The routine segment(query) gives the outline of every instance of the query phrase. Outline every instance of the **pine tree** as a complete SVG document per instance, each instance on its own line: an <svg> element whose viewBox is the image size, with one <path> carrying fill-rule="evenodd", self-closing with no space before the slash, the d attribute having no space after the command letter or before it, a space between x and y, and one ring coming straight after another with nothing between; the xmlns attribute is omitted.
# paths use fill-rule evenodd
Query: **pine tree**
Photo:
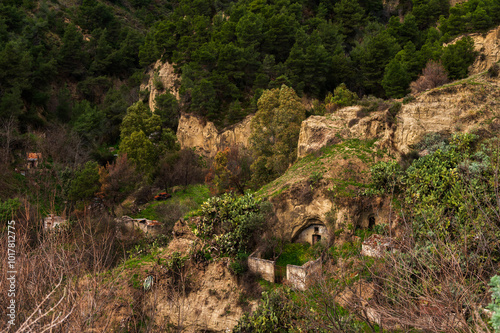
<svg viewBox="0 0 500 333"><path fill-rule="evenodd" d="M468 68L474 61L476 57L477 53L474 49L474 40L470 37L466 37L461 39L454 44L449 45L443 50L442 61L443 65L448 73L448 77L452 79L460 79L466 77L468 73Z"/></svg>
<svg viewBox="0 0 500 333"><path fill-rule="evenodd" d="M410 76L403 65L397 60L393 59L387 66L385 72L382 82L382 86L383 86L387 96L394 98L400 98L405 96L409 91L408 87L411 81L411 77Z"/></svg>

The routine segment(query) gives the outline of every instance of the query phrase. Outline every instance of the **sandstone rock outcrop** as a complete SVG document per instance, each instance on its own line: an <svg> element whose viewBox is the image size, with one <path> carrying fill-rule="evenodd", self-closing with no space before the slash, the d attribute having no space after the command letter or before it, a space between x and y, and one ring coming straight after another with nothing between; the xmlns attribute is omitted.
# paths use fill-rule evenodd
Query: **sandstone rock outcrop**
<svg viewBox="0 0 500 333"><path fill-rule="evenodd" d="M382 138L388 134L387 132L390 127L386 121L387 115L387 111L380 111L374 112L365 117L362 106L353 106L343 108L332 114L324 116L311 116L303 122L300 131L297 152L298 159L312 152L317 151L324 146L340 142L344 138L361 138L365 139Z"/></svg>
<svg viewBox="0 0 500 333"><path fill-rule="evenodd" d="M235 326L242 315L247 311L254 311L257 306L257 301L253 300L245 307L239 306L238 300L242 290L236 278L230 271L228 267L228 260L210 263L205 269L196 271L190 279L197 279L197 285L185 296L168 293L157 295L153 295L150 300L151 306L156 306L158 313L156 318L160 327L161 323L166 320L176 325L184 327L183 332L226 332L231 330Z"/></svg>
<svg viewBox="0 0 500 333"><path fill-rule="evenodd" d="M485 78L477 78L476 81L465 81L433 89L422 94L413 101L402 105L394 121L388 121L390 117L388 111L373 112L363 117L362 107L358 106L345 108L326 116L313 116L304 121L301 128L298 145L298 158L319 150L326 145L337 143L346 138L372 139L377 137L381 146L389 148L396 153L408 153L413 145L419 142L425 134L434 132L449 133L475 130L482 126L487 119L494 120L500 113L500 85L499 81Z"/></svg>
<svg viewBox="0 0 500 333"><path fill-rule="evenodd" d="M270 198L278 221L272 228L271 233L276 236L289 241L294 241L304 229L311 225L321 224L326 226L332 231L352 225L357 228L367 228L374 225L387 224L396 217L391 211L389 199L375 198L371 198L368 200L347 200L341 203L336 203L326 194L331 185L328 181L326 181L308 195L303 194L308 191L309 184L305 183L295 183L285 190L280 195Z"/></svg>
<svg viewBox="0 0 500 333"><path fill-rule="evenodd" d="M469 68L469 75L477 74L485 71L493 64L500 61L500 26L492 29L486 33L474 33L464 35L469 36L474 40L474 48L479 54L473 64ZM464 37L462 36L456 38L449 43L444 45L454 44L457 41Z"/></svg>
<svg viewBox="0 0 500 333"><path fill-rule="evenodd" d="M177 133L177 137L182 148L191 148L196 147L201 154L208 157L213 157L220 150L232 145L241 145L248 148L250 133L250 123L253 116L249 115L242 121L232 126L226 128L219 132L213 123L205 120L198 116L189 114L182 114L180 118Z"/></svg>
<svg viewBox="0 0 500 333"><path fill-rule="evenodd" d="M311 116L302 123L298 145L298 158L304 161L298 162L281 178L268 187L278 222L273 233L277 235L281 232L284 238L291 240L309 225L316 223L327 225L326 216L330 215L329 220L335 222L329 226L334 229L351 224L364 228L382 223L386 224L397 225L396 217L387 199L350 196L341 202L331 199L336 191L341 191L351 184L366 184L370 164L384 158L371 153L360 159L356 153L346 156L346 152L357 149L341 145L349 139L378 139L374 146L390 153L393 158L412 151L416 145L426 134L436 132L446 134L457 132L488 133L500 128L500 81L483 76L471 78L425 92L412 101L402 105L398 113L394 116L387 110L368 112L359 106L347 107L325 116ZM311 175L314 171L323 174L323 180L318 184L311 185ZM341 148L335 153L331 150L334 144ZM317 153L325 146L323 153ZM364 162L371 158L369 164Z"/></svg>
<svg viewBox="0 0 500 333"><path fill-rule="evenodd" d="M465 82L431 90L421 95L414 101L403 106L397 117L397 124L394 135L393 144L399 152L406 153L411 150L411 146L419 142L426 133L439 132L443 133L468 132L484 127L488 118L492 120L499 115L500 107L498 100L500 93L498 80L483 81Z"/></svg>
<svg viewBox="0 0 500 333"><path fill-rule="evenodd" d="M488 69L493 64L500 61L500 26L494 29L490 30L487 34L472 34L471 37L473 38L475 45L475 50L479 52L479 55L469 69L469 74L476 74L484 71Z"/></svg>
<svg viewBox="0 0 500 333"><path fill-rule="evenodd" d="M162 94L168 91L173 95L179 100L179 95L178 88L175 82L179 80L179 76L175 73L173 65L167 62L163 63L159 59L153 66L152 68L148 70L147 74L149 78L148 82L144 84L141 84L140 89L142 91L149 90L149 107L153 112L155 108L155 100L157 96Z"/></svg>

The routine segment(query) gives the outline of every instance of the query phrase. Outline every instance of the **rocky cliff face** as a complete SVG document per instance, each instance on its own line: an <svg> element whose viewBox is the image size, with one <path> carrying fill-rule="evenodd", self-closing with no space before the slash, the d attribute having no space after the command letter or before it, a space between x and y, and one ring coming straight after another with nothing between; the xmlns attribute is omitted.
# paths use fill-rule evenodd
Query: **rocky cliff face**
<svg viewBox="0 0 500 333"><path fill-rule="evenodd" d="M339 202L332 200L331 192L333 183L327 179L310 191L309 198L304 193L309 191L310 185L306 182L295 183L279 195L271 198L274 209L278 222L270 228L270 232L274 235L289 241L295 241L305 229L312 225L325 225L330 232L340 229L345 229L350 225L356 228L367 228L381 224L389 224L389 220L395 221L395 215L391 210L389 199L376 198L372 199L349 199Z"/></svg>
<svg viewBox="0 0 500 333"><path fill-rule="evenodd" d="M359 199L359 193L369 181L369 169L372 164L381 160L397 157L410 152L413 148L426 134L436 132L447 134L458 132L473 132L485 134L500 127L500 79L478 75L422 93L413 100L401 105L399 112L391 114L388 107L384 110L369 112L360 106L347 107L325 116L311 116L302 123L298 145L298 161L284 175L261 190L261 194L272 201L278 222L269 229L274 235L291 240L295 239L304 229L313 224L330 225L333 230L348 225L363 227L380 224L396 224L395 215L391 208L389 200L381 198ZM194 116L182 115L177 135L183 147L197 147L207 156L213 156L217 151L230 144L248 145L251 117L247 117L243 122L218 133L213 124ZM341 195L344 199L338 200Z"/></svg>
<svg viewBox="0 0 500 333"><path fill-rule="evenodd" d="M496 28L491 30L486 34L472 34L471 36L474 40L476 50L479 54L474 63L468 71L472 74L476 74L482 72L486 70L493 64L500 61L500 26Z"/></svg>
<svg viewBox="0 0 500 333"><path fill-rule="evenodd" d="M342 138L361 138L365 139L382 138L390 134L388 131L392 126L387 121L388 114L387 110L374 112L366 117L362 106L351 106L339 110L332 114L324 116L311 116L302 123L298 142L297 157L301 158L320 149L324 146L340 142Z"/></svg>
<svg viewBox="0 0 500 333"><path fill-rule="evenodd" d="M378 139L377 144L381 147L386 147L398 154L411 152L411 147L420 141L425 134L434 132L447 133L478 130L496 122L496 117L500 115L500 82L496 79L490 79L484 76L464 80L425 92L409 103L403 104L396 117L392 120L388 110L375 112L365 115L359 106L345 108L326 116L314 116L309 118L302 123L298 146L298 159L314 152L329 144L339 142L341 138Z"/></svg>
<svg viewBox="0 0 500 333"><path fill-rule="evenodd" d="M465 35L470 36L474 41L474 47L479 55L476 59L474 63L469 67L469 74L472 75L480 73L485 71L493 64L500 61L500 26L491 30L486 33L475 33ZM453 44L464 36L459 36L448 44Z"/></svg>
<svg viewBox="0 0 500 333"><path fill-rule="evenodd" d="M177 133L177 137L182 148L191 148L196 147L201 154L208 157L213 157L220 150L232 145L241 145L248 148L250 132L250 124L252 116L248 116L242 121L232 126L226 128L219 132L213 123L205 120L198 116L187 114L182 114L180 118Z"/></svg>
<svg viewBox="0 0 500 333"><path fill-rule="evenodd" d="M401 105L399 112L394 116L387 110L368 112L359 106L347 107L325 116L312 116L302 123L298 146L298 162L281 177L266 187L264 192L271 198L279 222L273 233L292 240L309 225L317 223L327 225L333 230L350 225L360 227L382 224L396 226L398 222L388 199L368 197L356 195L369 181L369 168L375 162L388 158L389 153L395 158L413 150L415 146L426 134L436 132L447 134L458 132L473 132L485 135L500 128L500 81L483 75L463 80L452 84L425 92L409 103ZM377 140L370 149L355 143ZM314 183L314 173L323 175L321 181Z"/></svg>
<svg viewBox="0 0 500 333"><path fill-rule="evenodd" d="M178 75L175 74L173 65L167 62L163 63L159 60L148 70L147 74L149 77L148 82L141 84L140 89L142 91L149 91L149 105L150 109L154 111L155 107L155 98L160 95L168 91L172 94L179 100L178 84L177 83L179 79Z"/></svg>

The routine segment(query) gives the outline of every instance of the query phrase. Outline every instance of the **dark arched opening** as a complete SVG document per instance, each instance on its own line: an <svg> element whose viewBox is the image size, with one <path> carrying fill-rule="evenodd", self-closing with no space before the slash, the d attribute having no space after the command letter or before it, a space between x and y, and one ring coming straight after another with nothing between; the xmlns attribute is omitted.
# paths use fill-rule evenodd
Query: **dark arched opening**
<svg viewBox="0 0 500 333"><path fill-rule="evenodd" d="M368 227L371 231L375 225L375 217L374 215L370 215L368 218Z"/></svg>

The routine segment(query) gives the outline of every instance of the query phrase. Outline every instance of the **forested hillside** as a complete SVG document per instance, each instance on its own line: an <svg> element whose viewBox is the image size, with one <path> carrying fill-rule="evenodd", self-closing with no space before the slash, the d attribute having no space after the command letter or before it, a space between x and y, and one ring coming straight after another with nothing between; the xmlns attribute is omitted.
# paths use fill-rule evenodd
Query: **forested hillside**
<svg viewBox="0 0 500 333"><path fill-rule="evenodd" d="M43 127L52 122L70 123L81 135L92 121L94 132L84 135L96 144L116 144L119 137L118 128L126 108L141 97L138 87L144 76L144 69L160 58L174 63L180 76L181 109L206 116L221 126L233 123L255 110L256 102L264 89L279 87L284 83L293 87L299 95L322 99L342 82L360 95L373 94L379 97L402 97L429 60L441 60L451 79L464 77L472 60L472 47L467 40L452 47L442 47L442 43L461 33L486 30L499 22L500 5L494 1L470 1L451 8L447 1L401 1L393 13L378 0L367 1L347 0L334 2L292 1L131 1L124 0L44 1L3 1L0 8L1 72L0 116L5 119L12 115L20 120L22 129ZM166 117L176 117L175 112L165 113Z"/></svg>
<svg viewBox="0 0 500 333"><path fill-rule="evenodd" d="M500 22L499 3L492 0L467 2L451 8L446 0L400 2L396 8L386 7L378 0L363 1L345 0L334 2L292 1L182 1L122 0L45 1L28 0L21 2L4 0L0 5L0 118L4 124L3 165L6 170L24 160L27 149L39 149L42 141L47 144L45 156L74 169L91 158L101 165L114 161L113 147L128 153L135 165L141 167L164 158L163 169L172 169L174 159L165 156L177 150L174 137L180 112L194 113L214 122L219 128L234 123L257 110L257 102L265 90L279 88L284 84L293 88L298 96L314 102L307 114L321 114L326 110L322 105L335 102L334 90L343 86L360 97L371 95L381 98L405 96L424 67L437 68L441 82L465 77L469 66L476 56L471 39L464 38L452 45L442 46L460 33L485 30ZM140 91L141 83L147 82L151 75L154 86L160 93L155 99L155 110L146 109L129 117L149 117L150 112L156 112L146 127L134 121L121 125L129 106L139 101L148 102L148 90ZM151 65L159 59L173 63L180 80L173 82L179 92L179 101L161 83ZM79 147L70 154L50 141ZM145 170L162 174L161 168L148 165ZM33 133L44 133L46 140L37 140ZM164 139L170 142L154 149ZM136 163L140 154L143 161Z"/></svg>
<svg viewBox="0 0 500 333"><path fill-rule="evenodd" d="M492 278L493 299L488 285L500 262L498 194L499 64L496 30L490 30L487 48L478 48L469 33L484 33L500 24L500 0L471 0L451 6L449 0L330 0L0 0L0 278L5 281L14 264L16 283L0 283L0 294L17 287L15 298L0 298L2 310L14 299L16 323L4 326L12 331L95 332L233 331L238 332L390 332L405 329L438 332L489 332L500 328L500 277ZM307 291L299 292L285 273L288 265L299 268L314 260L321 274ZM273 263L272 279L262 279L251 271L248 257ZM365 240L388 240L378 255L361 254ZM469 66L483 57L490 62L469 77ZM0 317L1 330L7 317Z"/></svg>

